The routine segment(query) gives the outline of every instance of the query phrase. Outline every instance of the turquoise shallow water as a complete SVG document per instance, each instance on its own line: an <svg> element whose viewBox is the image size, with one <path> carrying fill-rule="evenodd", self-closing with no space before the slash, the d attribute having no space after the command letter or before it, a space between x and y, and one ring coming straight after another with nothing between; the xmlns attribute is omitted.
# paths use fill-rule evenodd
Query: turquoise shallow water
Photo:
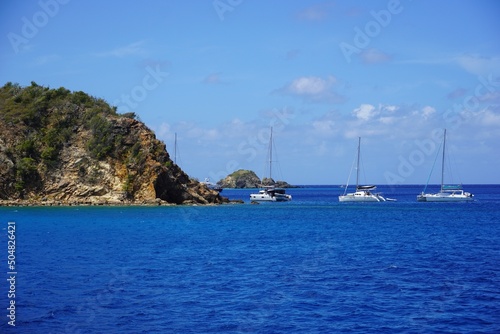
<svg viewBox="0 0 500 334"><path fill-rule="evenodd" d="M3 278L0 293L3 312L0 323L0 332L39 333L326 333L356 332L415 333L494 333L500 330L500 186L470 186L466 188L477 196L475 203L416 203L416 196L422 187L379 188L385 195L399 201L376 204L338 203L337 197L343 190L336 187L311 187L288 190L295 198L289 203L232 205L211 207L79 207L57 208L0 208L2 273L7 279L7 221L16 222L16 329L7 324L9 283ZM247 201L250 190L226 190L222 194Z"/></svg>

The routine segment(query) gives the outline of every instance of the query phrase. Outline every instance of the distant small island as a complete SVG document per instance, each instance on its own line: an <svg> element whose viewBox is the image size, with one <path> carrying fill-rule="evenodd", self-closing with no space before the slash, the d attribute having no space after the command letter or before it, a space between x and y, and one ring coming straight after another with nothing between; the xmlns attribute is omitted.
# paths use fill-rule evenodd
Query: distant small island
<svg viewBox="0 0 500 334"><path fill-rule="evenodd" d="M223 179L220 180L216 183L223 188L257 188L263 185L273 185L280 188L295 188L296 186L291 185L283 180L276 181L271 178L264 178L261 180L254 171L241 169L230 174Z"/></svg>

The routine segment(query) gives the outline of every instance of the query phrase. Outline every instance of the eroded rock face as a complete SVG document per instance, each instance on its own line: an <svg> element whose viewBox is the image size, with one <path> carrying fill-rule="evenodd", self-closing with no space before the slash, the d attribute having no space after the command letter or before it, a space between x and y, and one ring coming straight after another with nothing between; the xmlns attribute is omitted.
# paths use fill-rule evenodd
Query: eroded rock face
<svg viewBox="0 0 500 334"><path fill-rule="evenodd" d="M8 84L0 89L0 201L54 202L68 204L122 204L131 203L216 204L228 201L216 192L189 178L170 158L164 143L156 139L155 134L140 121L119 114L102 100L91 97L81 92L72 93L62 88L54 90L36 85L22 88L17 85Z"/></svg>

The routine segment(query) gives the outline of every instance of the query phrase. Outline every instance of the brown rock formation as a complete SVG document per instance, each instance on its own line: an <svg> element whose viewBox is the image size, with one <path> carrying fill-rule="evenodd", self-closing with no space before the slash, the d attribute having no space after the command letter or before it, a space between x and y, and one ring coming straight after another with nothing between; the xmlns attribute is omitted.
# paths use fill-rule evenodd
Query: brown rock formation
<svg viewBox="0 0 500 334"><path fill-rule="evenodd" d="M46 203L81 204L163 203L182 204L216 204L228 201L216 192L189 178L170 158L164 143L156 139L155 134L141 122L135 119L135 114L120 115L104 101L90 96L82 92L71 92L63 88L55 90L34 84L25 88L9 83L0 88L0 199L4 204L13 202L42 204Z"/></svg>

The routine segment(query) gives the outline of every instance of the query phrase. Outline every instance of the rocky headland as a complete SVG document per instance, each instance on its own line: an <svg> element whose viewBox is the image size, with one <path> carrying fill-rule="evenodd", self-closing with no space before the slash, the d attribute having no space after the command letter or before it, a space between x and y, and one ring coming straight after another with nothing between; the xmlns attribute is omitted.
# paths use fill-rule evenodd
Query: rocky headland
<svg viewBox="0 0 500 334"><path fill-rule="evenodd" d="M9 83L0 88L0 205L57 205L182 204L221 204L229 201L217 192L192 179L171 160L165 146L146 125L139 121L134 113L120 114L104 100L90 96L83 92L72 92L64 88L50 89L32 82L31 86L23 87Z"/></svg>

